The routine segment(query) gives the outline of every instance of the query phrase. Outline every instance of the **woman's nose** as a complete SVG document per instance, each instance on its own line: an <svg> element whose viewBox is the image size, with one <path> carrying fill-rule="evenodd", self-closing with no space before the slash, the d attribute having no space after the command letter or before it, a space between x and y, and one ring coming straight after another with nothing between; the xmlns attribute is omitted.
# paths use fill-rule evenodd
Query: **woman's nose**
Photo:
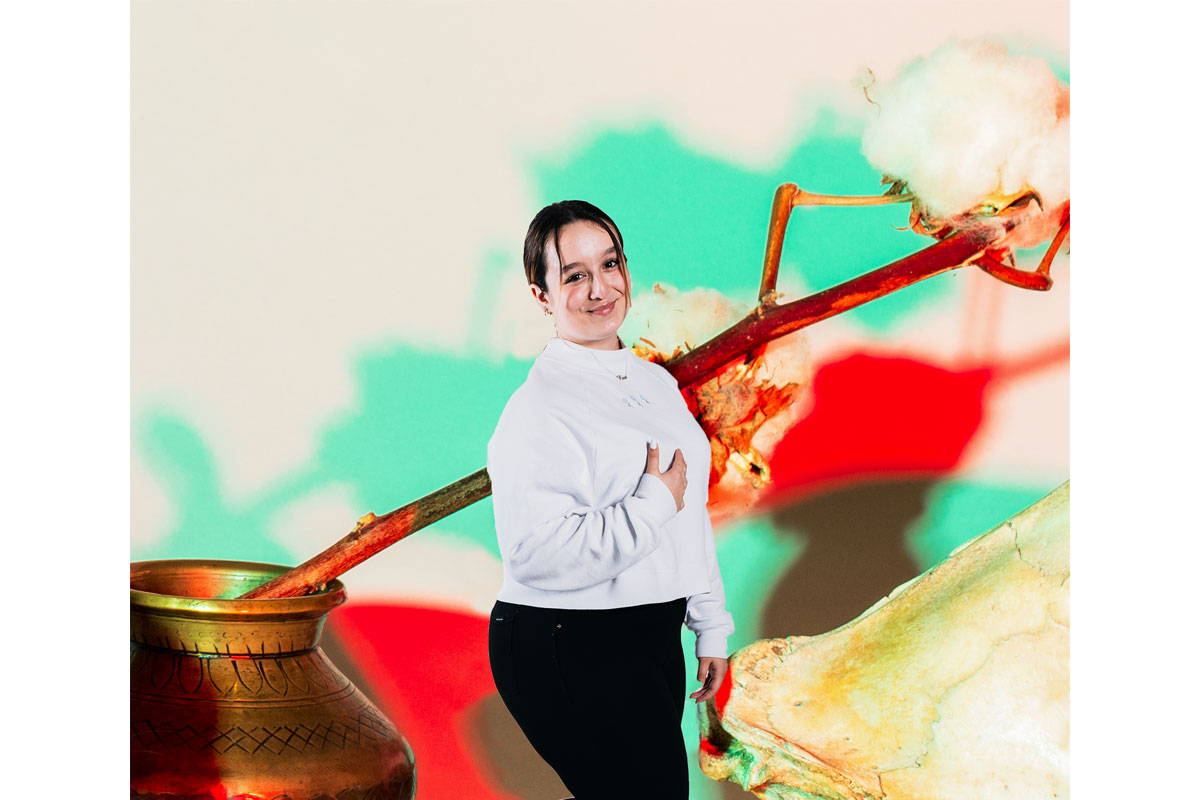
<svg viewBox="0 0 1200 800"><path fill-rule="evenodd" d="M590 290L589 297L596 300L603 299L605 292L602 282L598 276L592 276L590 283Z"/></svg>

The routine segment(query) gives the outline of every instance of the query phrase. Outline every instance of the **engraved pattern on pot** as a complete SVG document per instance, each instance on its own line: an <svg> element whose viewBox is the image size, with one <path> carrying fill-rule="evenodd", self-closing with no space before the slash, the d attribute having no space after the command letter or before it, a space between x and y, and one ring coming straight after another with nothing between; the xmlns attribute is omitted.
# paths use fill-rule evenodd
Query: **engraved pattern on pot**
<svg viewBox="0 0 1200 800"><path fill-rule="evenodd" d="M210 694L233 700L248 696L271 695L281 696L330 694L341 690L349 684L348 679L333 670L328 662L312 653L298 655L255 659L193 656L147 649L135 646L131 654L131 678L136 687L134 691L141 696L152 697L160 694L150 689L190 694Z"/></svg>
<svg viewBox="0 0 1200 800"><path fill-rule="evenodd" d="M278 755L289 749L297 753L310 749L323 749L327 746L343 749L378 742L396 733L395 727L364 703L355 718L342 717L310 725L305 723L255 726L233 725L221 728L210 724L199 729L189 724L177 724L172 721L137 720L131 723L131 746L149 747L156 745L168 748L180 747L199 753L209 749L223 754L235 749L252 755L265 751Z"/></svg>

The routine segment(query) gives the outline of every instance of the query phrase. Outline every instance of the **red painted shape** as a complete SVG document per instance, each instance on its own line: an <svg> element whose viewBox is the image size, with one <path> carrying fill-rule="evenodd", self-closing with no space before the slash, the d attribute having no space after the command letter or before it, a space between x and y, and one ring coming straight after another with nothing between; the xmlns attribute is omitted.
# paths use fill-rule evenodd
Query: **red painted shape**
<svg viewBox="0 0 1200 800"><path fill-rule="evenodd" d="M984 392L993 372L987 367L956 372L908 358L857 353L819 367L813 378L813 410L787 432L771 455L771 494L793 497L867 479L900 475L943 474L955 466L983 420Z"/></svg>
<svg viewBox="0 0 1200 800"><path fill-rule="evenodd" d="M468 708L495 691L488 660L486 617L459 612L402 605L362 604L351 602L335 611L331 621L344 648L354 655L356 666L369 678L371 699L396 724L413 749L417 766L418 797L422 800L518 800L494 788L481 768L465 715Z"/></svg>

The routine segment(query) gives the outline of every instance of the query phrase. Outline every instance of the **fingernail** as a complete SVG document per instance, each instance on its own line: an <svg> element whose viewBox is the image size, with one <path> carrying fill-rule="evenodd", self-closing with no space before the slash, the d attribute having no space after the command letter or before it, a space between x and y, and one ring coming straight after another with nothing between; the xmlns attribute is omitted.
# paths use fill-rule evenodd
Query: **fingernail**
<svg viewBox="0 0 1200 800"><path fill-rule="evenodd" d="M657 449L659 445L657 440L651 440L650 445L652 449Z"/></svg>

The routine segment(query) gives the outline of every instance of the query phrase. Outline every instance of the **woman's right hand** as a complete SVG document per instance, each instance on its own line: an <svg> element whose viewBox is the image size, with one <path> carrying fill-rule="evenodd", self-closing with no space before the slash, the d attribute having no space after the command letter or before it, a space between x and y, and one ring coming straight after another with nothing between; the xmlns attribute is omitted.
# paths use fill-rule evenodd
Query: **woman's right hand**
<svg viewBox="0 0 1200 800"><path fill-rule="evenodd" d="M680 449L676 449L669 469L664 472L659 472L659 449L656 443L648 443L648 453L644 474L654 475L663 481L673 495L678 512L684 507L683 495L687 485L686 470L686 463Z"/></svg>

